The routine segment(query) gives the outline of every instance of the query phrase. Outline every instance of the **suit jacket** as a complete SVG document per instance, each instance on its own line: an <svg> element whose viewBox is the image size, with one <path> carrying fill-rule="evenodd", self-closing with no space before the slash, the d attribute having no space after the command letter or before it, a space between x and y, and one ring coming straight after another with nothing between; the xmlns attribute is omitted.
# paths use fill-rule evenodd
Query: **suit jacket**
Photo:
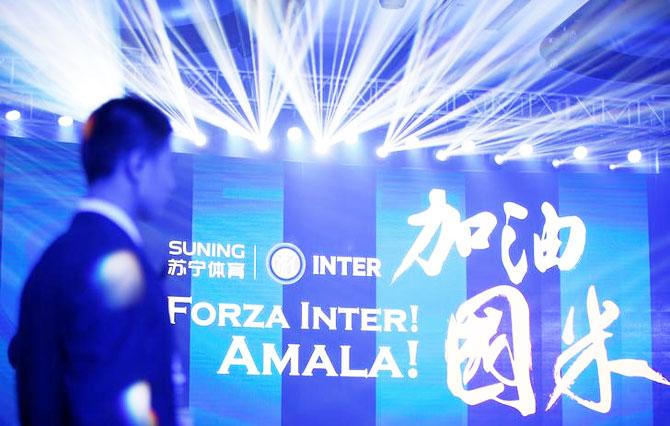
<svg viewBox="0 0 670 426"><path fill-rule="evenodd" d="M171 373L172 341L162 283L142 252L121 228L103 215L82 211L75 216L69 229L49 246L31 272L22 292L18 330L13 342L10 356L16 365L18 402L21 422L26 425L114 425L135 424L143 402L150 396L153 412L159 424L171 426L175 423L173 388Z"/></svg>

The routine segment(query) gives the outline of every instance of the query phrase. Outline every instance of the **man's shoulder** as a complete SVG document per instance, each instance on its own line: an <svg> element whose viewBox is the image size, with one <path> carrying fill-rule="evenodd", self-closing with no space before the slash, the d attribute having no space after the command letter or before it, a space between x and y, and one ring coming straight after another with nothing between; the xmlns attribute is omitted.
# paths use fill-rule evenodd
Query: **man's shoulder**
<svg viewBox="0 0 670 426"><path fill-rule="evenodd" d="M53 278L67 274L72 278L71 273L76 272L98 262L107 255L116 251L127 251L136 252L137 248L132 243L123 231L102 215L91 213L78 213L73 219L68 229L49 244L35 266L35 272L45 271Z"/></svg>

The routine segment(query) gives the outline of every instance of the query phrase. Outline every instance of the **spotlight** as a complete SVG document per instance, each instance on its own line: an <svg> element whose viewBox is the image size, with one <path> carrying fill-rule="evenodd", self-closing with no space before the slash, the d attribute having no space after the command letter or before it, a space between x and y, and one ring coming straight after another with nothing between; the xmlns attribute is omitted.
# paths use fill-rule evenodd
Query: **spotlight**
<svg viewBox="0 0 670 426"><path fill-rule="evenodd" d="M320 141L316 143L314 148L315 152L319 155L324 155L328 153L330 148L330 144L327 143L322 141Z"/></svg>
<svg viewBox="0 0 670 426"><path fill-rule="evenodd" d="M529 157L533 154L533 150L534 150L532 145L524 142L520 144L518 149L519 153L522 157Z"/></svg>
<svg viewBox="0 0 670 426"><path fill-rule="evenodd" d="M557 159L553 159L555 160L552 160L552 166L555 168L559 168L561 164L561 160Z"/></svg>
<svg viewBox="0 0 670 426"><path fill-rule="evenodd" d="M384 158L388 157L389 151L388 153L388 149L383 145L376 149L376 154L378 157L383 159Z"/></svg>
<svg viewBox="0 0 670 426"><path fill-rule="evenodd" d="M191 139L195 145L199 147L203 147L207 144L208 140L206 135L200 132L194 132L192 136L191 135Z"/></svg>
<svg viewBox="0 0 670 426"><path fill-rule="evenodd" d="M586 158L588 155L588 150L585 146L579 145L581 146L578 146L574 149L573 154L574 158L578 160L582 160Z"/></svg>
<svg viewBox="0 0 670 426"><path fill-rule="evenodd" d="M449 151L446 149L440 149L436 151L435 158L439 161L443 162L447 160L449 156Z"/></svg>
<svg viewBox="0 0 670 426"><path fill-rule="evenodd" d="M72 117L68 116L62 116L58 118L58 125L61 127L70 127L72 126L74 121Z"/></svg>
<svg viewBox="0 0 670 426"><path fill-rule="evenodd" d="M628 160L631 164L636 164L640 162L642 158L642 154L640 150L636 149L629 151L627 158Z"/></svg>
<svg viewBox="0 0 670 426"><path fill-rule="evenodd" d="M617 167L618 166L614 164L610 164L609 167L610 170L615 170Z"/></svg>
<svg viewBox="0 0 670 426"><path fill-rule="evenodd" d="M503 164L505 160L504 156L500 154L496 154L494 157L494 162L499 165L501 165Z"/></svg>
<svg viewBox="0 0 670 426"><path fill-rule="evenodd" d="M475 142L470 139L468 139L463 142L461 147L463 152L467 153L471 153L475 151L476 150L476 146Z"/></svg>
<svg viewBox="0 0 670 426"><path fill-rule="evenodd" d="M255 144L258 150L262 152L265 152L270 150L272 144L270 140L266 138L261 137L255 141Z"/></svg>
<svg viewBox="0 0 670 426"><path fill-rule="evenodd" d="M20 111L16 110L11 110L5 113L5 119L8 121L16 121L20 119L21 118L21 114Z"/></svg>
<svg viewBox="0 0 670 426"><path fill-rule="evenodd" d="M348 145L354 145L358 143L359 141L359 136L356 134L352 134L354 135L351 135L345 139L345 143Z"/></svg>
<svg viewBox="0 0 670 426"><path fill-rule="evenodd" d="M295 126L288 128L287 134L287 138L290 142L294 143L298 143L302 141L303 139L303 133L301 128Z"/></svg>

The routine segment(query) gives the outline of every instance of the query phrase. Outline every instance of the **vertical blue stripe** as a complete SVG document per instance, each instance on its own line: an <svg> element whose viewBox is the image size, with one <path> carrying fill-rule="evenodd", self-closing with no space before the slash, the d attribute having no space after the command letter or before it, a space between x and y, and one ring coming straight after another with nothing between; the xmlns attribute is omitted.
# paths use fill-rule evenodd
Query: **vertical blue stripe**
<svg viewBox="0 0 670 426"><path fill-rule="evenodd" d="M7 344L15 331L18 315L20 293L30 270L48 244L67 228L78 200L84 194L85 186L79 162L78 145L13 138L6 138L4 146L4 176L2 235L0 310L2 326L0 338L0 382L6 385L0 386L0 423L9 425L18 423L14 382L14 372L7 360Z"/></svg>
<svg viewBox="0 0 670 426"><path fill-rule="evenodd" d="M283 344L296 343L301 345L300 370L303 371L315 344L325 344L336 371L340 370L340 345L351 345L351 368L370 368L375 357L375 336L373 332L360 330L360 322L355 319L353 331L336 330L300 330L300 301L309 301L313 306L328 307L375 307L375 277L331 276L312 276L312 255L375 257L375 177L373 169L348 167L334 167L322 164L287 164L285 176L285 205L284 240L299 246L307 259L307 270L304 277L297 283L284 287L284 308L292 328L283 331ZM299 377L284 375L282 387L282 425L340 425L345 424L372 425L375 418L375 379L327 377L322 370L317 370L312 377Z"/></svg>
<svg viewBox="0 0 670 426"><path fill-rule="evenodd" d="M560 349L560 335L557 331L560 317L559 275L555 267L541 274L534 265L533 250L533 233L541 234L544 223L544 217L541 212L541 205L545 200L558 209L558 184L555 175L535 173L481 173L467 175L466 186L466 211L468 217L483 211L490 211L496 216L498 224L490 237L490 248L483 250L474 250L467 260L467 287L468 297L474 296L492 287L505 284L513 286L503 266L501 258L501 234L505 221L503 205L507 201L517 203L529 210L526 220L511 219L510 224L516 231L517 238L510 250L511 259L515 263L525 249L528 262L528 271L523 281L516 287L525 297L530 309L530 333L532 352L532 365L531 380L536 402L536 413L524 417L517 410L492 401L469 407L468 420L469 425L489 425L493 421L499 424L561 424L560 404L547 412L545 410L553 384L551 376L554 363ZM491 304L504 312L499 332L511 335L508 303ZM475 377L471 386L475 387L498 382L491 376L483 373ZM511 366L507 360L497 365L503 374L512 377ZM516 399L516 389L509 389L500 396L505 399Z"/></svg>
<svg viewBox="0 0 670 426"><path fill-rule="evenodd" d="M377 284L377 306L385 308L402 308L409 312L409 305L419 305L417 324L419 328L418 333L380 333L377 338L377 344L390 346L395 349L396 359L404 375L409 367L407 340L414 339L419 341L417 356L418 377L414 380L406 376L402 379L383 377L377 379L377 425L406 425L410 424L433 425L465 425L467 421L467 406L448 390L446 382L446 366L444 358L444 342L448 318L466 298L465 260L453 249L440 274L435 277L428 277L416 263L402 275L395 283L391 284L392 275L422 229L407 224L408 216L426 210L429 206L428 195L431 189L436 188L447 190L447 202L465 216L465 185L463 175L438 173L428 171L404 169L381 169L378 179L377 200L377 255L383 262L383 273ZM432 245L425 252L423 258L430 256Z"/></svg>
<svg viewBox="0 0 670 426"><path fill-rule="evenodd" d="M591 285L595 286L601 308L604 300L612 300L620 309L620 317L606 330L614 335L605 342L609 359L631 358L651 361L651 328L646 186L646 176L605 176L572 174L561 176L560 187L560 215L577 215L584 221L587 231L586 247L581 260L574 270L561 272L561 307L563 322L571 305L575 307L575 339L583 337L589 330L586 312L587 289ZM567 397L563 397L563 414L566 425L578 422L594 425L616 425L621 424L652 425L652 405L651 384L647 379L623 377L612 373L612 406L607 416L597 413L578 404ZM573 391L585 399L600 401L600 391L594 362L574 384Z"/></svg>
<svg viewBox="0 0 670 426"><path fill-rule="evenodd" d="M281 166L231 159L197 157L194 161L193 220L193 241L245 244L245 280L208 278L206 270L201 277L192 278L192 302L206 301L216 306L220 303L249 304L261 304L265 306L265 319L273 305L282 305L282 288L269 279L264 270L264 255L270 247L282 238L283 179ZM282 330L276 326L270 329L222 327L215 325L202 327L192 323L190 333L190 400L196 425L212 425L279 424L281 413L281 375L249 376L243 366L232 366L229 375L218 375L217 372L231 343L232 335L244 336L258 368L262 369L262 343L273 343L280 347L282 340ZM253 245L257 246L257 280L253 279Z"/></svg>
<svg viewBox="0 0 670 426"><path fill-rule="evenodd" d="M653 175L648 178L648 198L650 266L652 321L652 354L653 368L665 377L670 379L670 220L670 174ZM654 426L666 425L670 416L670 386L653 383L653 404Z"/></svg>
<svg viewBox="0 0 670 426"><path fill-rule="evenodd" d="M168 242L172 240L183 241L191 241L193 188L193 156L184 154L173 154L173 167L176 184L166 208L160 215L149 223L139 223L145 249L158 270L165 279L165 294L171 296L191 296L191 280L190 275L180 276L167 276ZM176 386L175 398L177 406L181 408L189 406L188 391L188 374L190 367L189 349L190 345L190 321L178 321L173 327L173 335L186 382Z"/></svg>

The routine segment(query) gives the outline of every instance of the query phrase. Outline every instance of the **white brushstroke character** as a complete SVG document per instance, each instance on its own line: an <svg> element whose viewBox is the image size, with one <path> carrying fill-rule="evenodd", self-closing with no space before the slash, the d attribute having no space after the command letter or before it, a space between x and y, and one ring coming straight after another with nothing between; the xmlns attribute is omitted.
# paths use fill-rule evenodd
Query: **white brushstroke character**
<svg viewBox="0 0 670 426"><path fill-rule="evenodd" d="M464 302L450 318L445 346L445 359L447 363L447 384L450 391L469 405L475 405L491 400L515 408L525 417L536 412L535 396L531 385L530 372L532 366L529 315L528 303L521 292L513 286L502 285L487 290ZM503 314L502 310L486 305L496 298L504 298L508 302L511 321L511 336L500 332L499 328ZM498 382L475 388L467 386L481 368ZM496 369L496 364L503 357L507 357L512 368L512 376L508 377ZM517 399L502 398L501 394L508 388L516 388ZM478 314L481 310L484 315Z"/></svg>
<svg viewBox="0 0 670 426"><path fill-rule="evenodd" d="M442 189L432 189L429 194L430 207L422 212L411 215L408 219L408 224L422 228L418 236L392 277L392 283L396 281L400 276L416 262L420 265L428 276L436 276L440 273L452 247L455 243L459 254L463 257L468 257L473 249L485 249L489 247L489 237L496 225L497 221L496 216L489 212L481 212L463 221L459 211L447 203L446 191ZM427 260L420 256L431 242L439 230L439 235L433 250ZM478 228L473 233L472 228Z"/></svg>
<svg viewBox="0 0 670 426"><path fill-rule="evenodd" d="M581 405L597 412L606 413L610 411L612 399L611 376L614 373L630 377L639 377L670 386L670 382L659 373L653 370L645 360L629 359L609 360L605 343L607 338L612 337L612 333L605 331L619 316L620 312L619 307L612 301L606 300L602 303L603 311L600 310L597 294L594 286L590 286L587 295L587 314L590 332L575 343L574 328L574 305L570 308L566 321L562 337L563 342L569 346L557 359L554 369L554 379L556 385L546 408L547 411L556 403L561 395L566 395ZM600 394L600 401L593 401L582 398L570 390L572 385L577 379L594 361L596 365ZM572 359L572 363L563 374L563 369Z"/></svg>
<svg viewBox="0 0 670 426"><path fill-rule="evenodd" d="M545 218L545 224L543 228L542 237L534 233L534 252L535 266L540 272L544 272L554 266L558 266L559 270L566 271L573 269L580 259L584 251L586 236L586 230L584 222L578 216L573 216L559 217L554 207L549 202L544 202L541 206L541 210ZM562 243L558 233L563 229L570 229L569 236L561 255L558 254Z"/></svg>
<svg viewBox="0 0 670 426"><path fill-rule="evenodd" d="M558 266L559 270L566 271L574 268L583 254L586 240L586 228L584 222L577 216L559 217L554 207L548 201L541 204L541 210L545 218L542 235L534 234L534 259L536 268L543 273L553 266ZM505 202L503 207L506 219L501 238L501 256L503 265L512 283L519 285L527 273L528 265L526 251L523 250L519 259L515 265L512 261L510 255L510 249L516 238L516 232L509 224L511 218L525 220L528 215L528 209L514 202ZM563 251L559 254L563 242L559 237L559 232L564 229L570 230Z"/></svg>
<svg viewBox="0 0 670 426"><path fill-rule="evenodd" d="M510 218L520 219L523 220L528 216L528 211L525 207L513 202L506 202L503 204L506 220L502 230L501 239L501 255L503 265L512 283L519 285L525 276L528 269L526 250L523 250L519 260L516 264L513 265L510 254L510 248L512 244L516 239L516 231L509 224Z"/></svg>

